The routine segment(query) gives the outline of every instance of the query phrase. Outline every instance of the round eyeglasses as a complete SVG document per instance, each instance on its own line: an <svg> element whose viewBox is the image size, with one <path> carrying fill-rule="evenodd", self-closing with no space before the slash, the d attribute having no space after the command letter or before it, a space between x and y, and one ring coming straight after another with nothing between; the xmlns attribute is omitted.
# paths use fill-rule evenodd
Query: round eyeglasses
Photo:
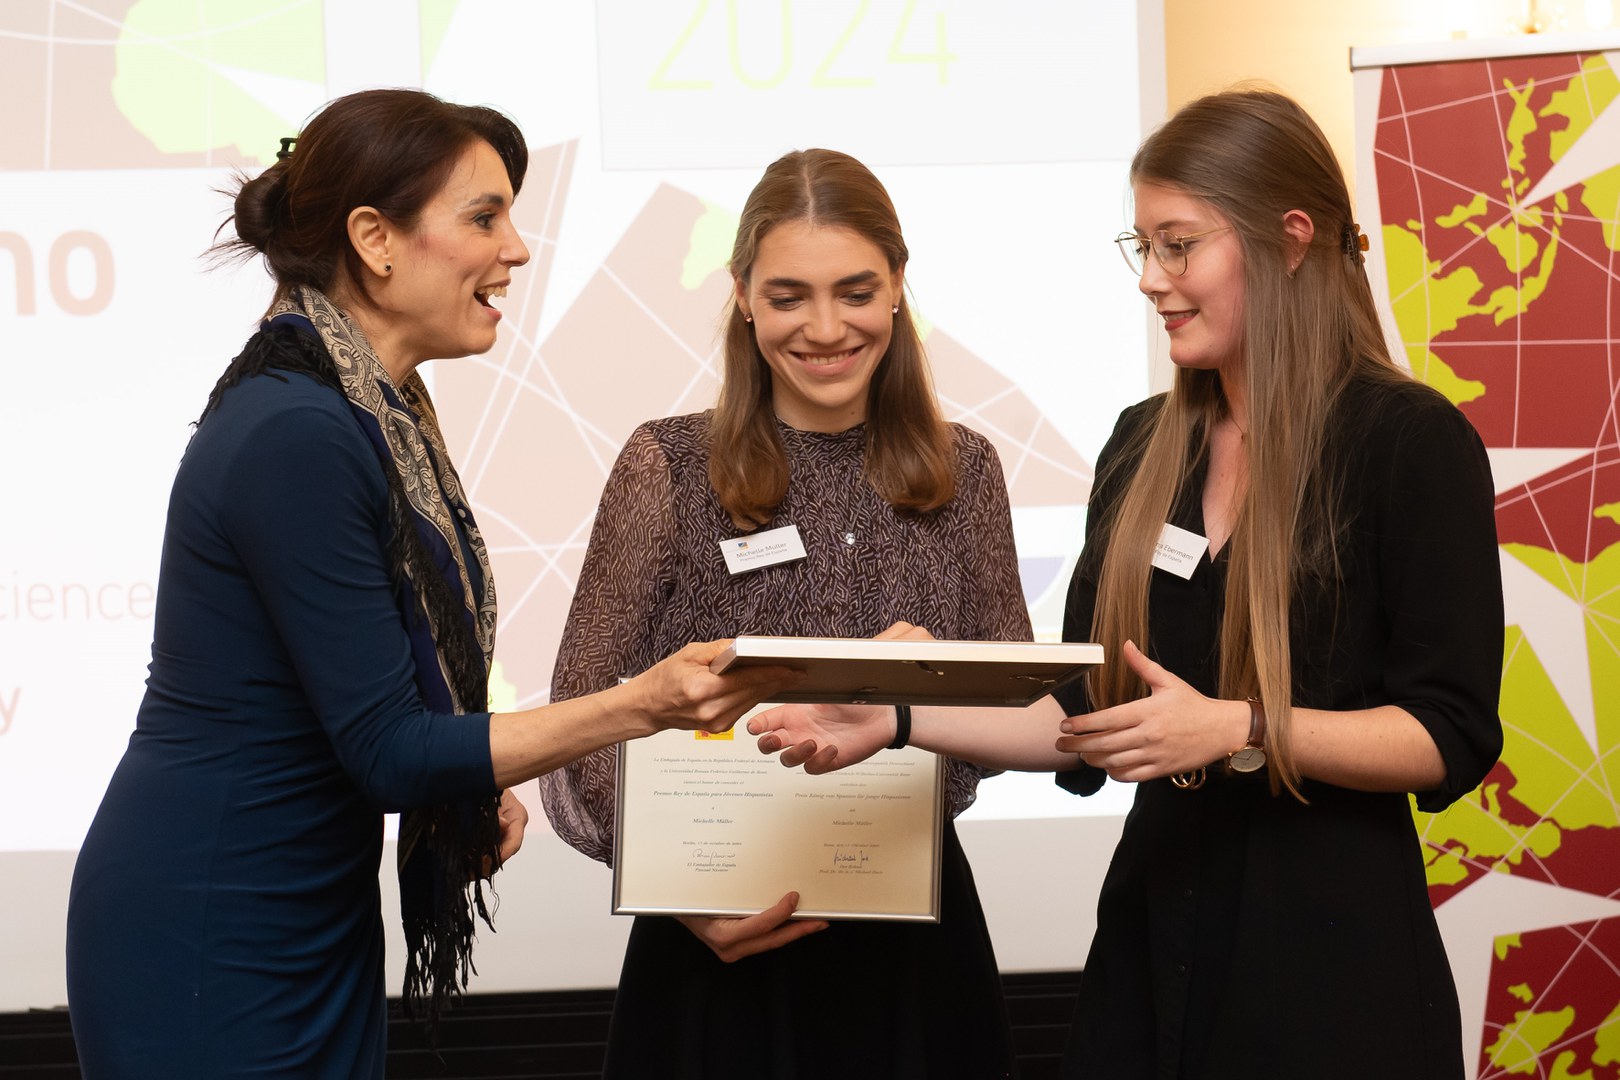
<svg viewBox="0 0 1620 1080"><path fill-rule="evenodd" d="M1149 249L1167 273L1175 276L1183 276L1187 269L1189 252L1193 246L1190 241L1230 230L1235 226L1225 226L1192 234L1176 235L1161 229L1146 237L1133 232L1122 233L1114 240L1128 266L1139 277L1143 274Z"/></svg>

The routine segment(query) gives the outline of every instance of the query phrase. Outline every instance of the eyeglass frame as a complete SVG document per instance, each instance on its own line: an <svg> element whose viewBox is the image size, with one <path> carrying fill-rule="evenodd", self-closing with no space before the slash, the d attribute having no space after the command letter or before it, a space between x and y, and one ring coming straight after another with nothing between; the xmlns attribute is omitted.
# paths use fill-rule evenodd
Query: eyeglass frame
<svg viewBox="0 0 1620 1080"><path fill-rule="evenodd" d="M1173 234L1164 229L1159 229L1147 236L1134 232L1123 232L1113 240L1126 263L1136 276L1141 277L1146 269L1146 253L1141 251L1139 245L1145 242L1153 256L1167 273L1177 277L1184 276L1188 267L1189 253L1184 250L1180 253L1180 270L1172 268L1162 255L1159 237L1165 237L1165 243L1181 244L1186 241L1197 239L1234 229L1232 224L1193 234ZM1138 245L1137 256L1141 260L1140 265L1132 259L1131 251L1124 246L1128 240Z"/></svg>

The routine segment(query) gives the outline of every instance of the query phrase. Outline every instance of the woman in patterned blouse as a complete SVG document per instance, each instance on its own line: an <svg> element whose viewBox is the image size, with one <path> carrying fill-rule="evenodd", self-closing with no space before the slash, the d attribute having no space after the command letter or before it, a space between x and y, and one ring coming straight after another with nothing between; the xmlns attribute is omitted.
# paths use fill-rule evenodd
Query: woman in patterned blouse
<svg viewBox="0 0 1620 1080"><path fill-rule="evenodd" d="M714 411L648 422L634 431L608 478L555 670L553 696L557 701L607 686L667 653L665 643L739 633L870 638L900 623L924 626L941 638L1028 640L1032 632L1019 584L1004 479L994 448L982 435L942 421L902 284L908 255L894 210L880 182L859 162L829 150L789 154L769 167L744 209L730 265L735 281L724 328L725 381ZM637 917L626 953L610 1039L606 1075L633 1077L994 1077L1010 1075L1012 1054L996 964L972 877L949 819L970 804L984 769L949 760L939 925L792 920L797 894L750 918ZM616 748L608 748L546 778L542 787L546 812L564 840L602 862L612 858ZM797 529L806 557L732 575L719 542L779 527Z"/></svg>

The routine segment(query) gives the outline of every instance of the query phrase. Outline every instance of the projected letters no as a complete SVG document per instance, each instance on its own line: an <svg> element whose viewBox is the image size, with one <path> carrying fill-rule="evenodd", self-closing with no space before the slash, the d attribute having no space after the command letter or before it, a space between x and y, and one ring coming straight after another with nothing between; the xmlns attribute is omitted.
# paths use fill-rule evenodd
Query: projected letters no
<svg viewBox="0 0 1620 1080"><path fill-rule="evenodd" d="M50 247L48 265L48 288L53 302L64 313L83 316L99 314L108 307L113 296L115 273L112 248L105 238L93 232L78 230L60 234ZM10 254L14 280L14 310L17 315L37 314L35 257L26 238L15 232L0 232L0 250ZM89 256L92 286L86 295L79 295L73 287L71 263L76 252Z"/></svg>

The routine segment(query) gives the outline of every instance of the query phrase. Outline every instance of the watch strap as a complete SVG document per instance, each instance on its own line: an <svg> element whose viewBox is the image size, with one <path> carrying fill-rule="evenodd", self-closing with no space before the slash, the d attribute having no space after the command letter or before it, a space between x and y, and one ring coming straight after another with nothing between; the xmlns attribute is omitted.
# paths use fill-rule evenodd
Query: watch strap
<svg viewBox="0 0 1620 1080"><path fill-rule="evenodd" d="M1229 772L1243 774L1258 772L1267 765L1267 755L1264 747L1266 732L1266 717L1263 704L1259 699L1251 697L1246 700L1250 710L1250 727L1246 743L1227 755L1226 766Z"/></svg>
<svg viewBox="0 0 1620 1080"><path fill-rule="evenodd" d="M1250 728L1246 746L1264 750L1267 724L1265 709L1262 701L1255 697L1250 697L1246 699L1250 710Z"/></svg>
<svg viewBox="0 0 1620 1080"><path fill-rule="evenodd" d="M897 727L895 736L892 742L888 745L887 749L901 749L907 746L910 737L911 725L911 706L901 704L895 706Z"/></svg>

